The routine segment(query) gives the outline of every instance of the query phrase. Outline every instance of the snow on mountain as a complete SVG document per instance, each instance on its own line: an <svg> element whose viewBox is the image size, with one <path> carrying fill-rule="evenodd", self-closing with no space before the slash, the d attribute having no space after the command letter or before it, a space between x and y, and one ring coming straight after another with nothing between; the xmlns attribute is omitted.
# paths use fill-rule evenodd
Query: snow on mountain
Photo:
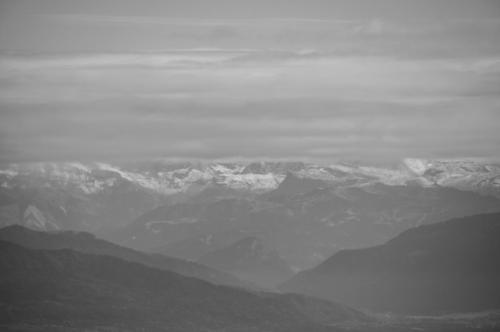
<svg viewBox="0 0 500 332"><path fill-rule="evenodd" d="M324 166L312 164L285 162L221 163L190 163L176 164L164 162L144 163L138 166L120 166L102 162L85 164L76 162L66 163L48 163L14 164L0 170L0 186L7 188L26 185L58 185L87 194L99 193L124 181L131 183L142 189L165 195L186 192L193 186L201 187L217 185L241 191L264 192L276 189L286 176L290 172L301 178L318 179L332 184L354 186L361 186L378 182L390 185L405 185L411 183L427 186L442 186L475 191L487 194L500 195L500 164L477 160L429 160L407 158L395 167L381 167L344 163L340 163Z"/></svg>
<svg viewBox="0 0 500 332"><path fill-rule="evenodd" d="M404 167L405 166L406 166L408 170L418 176L422 176L425 172L431 165L428 161L422 159L408 158L407 158L403 160Z"/></svg>
<svg viewBox="0 0 500 332"><path fill-rule="evenodd" d="M29 205L24 212L23 217L23 223L26 227L34 230L51 231L60 230L59 226L53 222L47 219L39 209L33 205Z"/></svg>
<svg viewBox="0 0 500 332"><path fill-rule="evenodd" d="M481 160L468 159L464 160L423 160L407 159L403 162L409 170L414 173L416 178L425 183L445 187L450 187L463 190L469 190L500 197L500 164Z"/></svg>
<svg viewBox="0 0 500 332"><path fill-rule="evenodd" d="M43 229L52 228L93 231L105 234L110 229L114 241L141 249L149 249L168 245L171 251L183 257L199 258L198 254L206 254L208 249L221 249L216 235L220 233L242 231L273 235L277 226L280 230L280 253L292 266L305 267L341 248L355 244L360 246L377 243L411 226L484 211L497 211L498 201L493 198L448 188L455 188L500 197L500 164L478 160L436 160L408 159L392 167L385 167L344 162L328 165L265 162L255 163L173 163L155 161L132 164L89 163L40 163L11 165L0 170L0 226L17 223ZM215 245L200 242L200 237ZM213 234L213 238L203 238L208 234ZM174 247L174 242L185 242Z"/></svg>
<svg viewBox="0 0 500 332"><path fill-rule="evenodd" d="M10 188L20 185L27 185L27 183L38 185L58 185L78 190L85 194L97 193L115 185L120 180L128 181L144 189L167 195L186 191L193 185L204 186L212 184L222 185L234 189L260 192L276 188L283 179L285 174L270 173L258 174L244 172L245 165L210 164L206 165L197 165L193 164L186 167L174 168L168 164L161 170L144 167L128 169L129 168L100 162L85 165L80 163L50 163L12 164L7 168L0 170L0 182L3 187Z"/></svg>

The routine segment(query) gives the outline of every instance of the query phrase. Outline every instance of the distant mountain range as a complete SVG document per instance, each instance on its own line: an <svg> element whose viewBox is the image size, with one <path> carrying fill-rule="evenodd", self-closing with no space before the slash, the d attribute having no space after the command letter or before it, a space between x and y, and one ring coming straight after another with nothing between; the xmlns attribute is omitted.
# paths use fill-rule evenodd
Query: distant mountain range
<svg viewBox="0 0 500 332"><path fill-rule="evenodd" d="M250 235L259 237L266 243L272 243L279 255L294 269L302 269L314 266L337 251L346 248L359 248L383 243L399 233L409 228L457 217L487 212L500 211L500 200L494 197L450 188L411 186L390 186L378 183L362 187L344 187L332 186L321 180L300 178L290 172L280 186L273 191L250 197L227 197L198 200L194 198L184 202L164 205L146 213L130 224L103 235L111 241L141 250L148 250L195 260L213 251L230 245Z"/></svg>
<svg viewBox="0 0 500 332"><path fill-rule="evenodd" d="M151 209L167 202L178 201L197 194L208 189L221 196L262 193L276 190L289 172L300 178L316 179L338 187L361 187L376 183L391 185L416 184L425 187L448 187L500 197L500 163L472 160L435 160L405 159L402 163L392 168L375 167L349 163L341 163L325 166L296 162L209 163L176 163L157 161L120 165L113 165L105 163L41 163L11 164L0 168L0 223L5 224L30 219L33 227L90 230L94 230L126 224Z"/></svg>
<svg viewBox="0 0 500 332"><path fill-rule="evenodd" d="M397 165L392 167L371 166L345 162L328 165L320 165L298 162L261 162L239 163L197 163L191 162L177 163L156 161L119 165L113 165L105 163L40 163L12 164L0 168L0 183L3 188L27 187L31 185L58 186L77 193L94 194L108 190L117 186L122 182L133 183L137 188L167 195L195 191L201 187L214 184L237 190L263 192L276 189L289 171L300 177L314 178L335 183L346 183L352 185L365 185L369 183L378 182L390 185L402 185L410 183L417 183L423 186L442 186L474 191L500 196L500 163L478 160L428 160L407 158Z"/></svg>
<svg viewBox="0 0 500 332"><path fill-rule="evenodd" d="M9 165L0 170L0 225L20 224L34 229L47 230L79 230L90 231L122 245L138 249L158 252L186 259L197 260L213 251L229 246L248 236L255 236L267 243L273 243L277 253L295 270L310 268L341 249L365 247L382 243L408 228L473 214L500 211L499 189L500 166L494 163L474 160L437 160L406 159L397 166L386 168L347 163L324 166L295 162L211 163L171 163L159 161L128 164L119 166L101 163L48 163Z"/></svg>
<svg viewBox="0 0 500 332"><path fill-rule="evenodd" d="M344 250L337 253L315 268L299 273L280 287L284 290L312 295L327 299L333 299L347 304L377 312L392 312L406 314L441 314L461 312L473 312L500 308L500 213L471 216L419 227L408 230L382 245L364 249Z"/></svg>

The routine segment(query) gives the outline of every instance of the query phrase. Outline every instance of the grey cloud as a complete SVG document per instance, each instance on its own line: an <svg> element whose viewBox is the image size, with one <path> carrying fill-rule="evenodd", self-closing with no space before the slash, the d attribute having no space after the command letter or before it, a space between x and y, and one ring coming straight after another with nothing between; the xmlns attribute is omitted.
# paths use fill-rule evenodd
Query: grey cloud
<svg viewBox="0 0 500 332"><path fill-rule="evenodd" d="M139 49L160 52L166 49L188 47L253 48L260 49L279 48L288 50L309 48L349 55L388 55L413 58L432 57L492 55L499 52L500 14L466 18L452 15L452 10L445 18L439 19L415 16L403 19L388 15L378 15L355 17L325 17L321 18L295 16L240 18L181 17L169 15L140 16L140 12L130 15L86 13L82 12L32 13L19 13L0 22L0 50L30 53L43 51L48 53L69 52L134 52Z"/></svg>
<svg viewBox="0 0 500 332"><path fill-rule="evenodd" d="M402 0L367 1L361 7L346 1L296 1L258 2L225 1L197 2L149 1L150 7L136 1L124 0L119 5L113 0L93 1L24 1L2 2L0 28L0 161L127 159L166 157L170 158L241 159L289 159L328 160L344 157L359 159L397 159L409 156L436 157L499 156L500 133L500 13L495 13L498 3L490 1L464 2L460 1L413 1L406 4L411 8L402 10Z"/></svg>
<svg viewBox="0 0 500 332"><path fill-rule="evenodd" d="M290 158L331 160L342 156L392 160L411 155L433 157L441 155L448 157L475 156L495 156L499 142L500 114L494 110L469 112L478 105L471 103L466 108L451 102L446 108L425 109L394 109L394 105L378 103L376 109L365 106L363 111L337 111L334 102L328 114L321 110L309 109L310 119L298 116L301 112L283 107L279 114L267 115L266 108L270 106L263 102L251 108L253 114L238 109L220 110L213 104L208 110L177 112L159 110L146 117L141 108L134 110L106 103L81 105L79 109L65 109L68 104L59 107L38 105L26 106L12 105L13 109L7 114L2 114L6 124L0 126L0 131L4 133L2 157L6 160L51 160L153 158L159 157L192 158L257 158L265 156L269 159L276 158ZM273 109L280 104L274 102Z"/></svg>

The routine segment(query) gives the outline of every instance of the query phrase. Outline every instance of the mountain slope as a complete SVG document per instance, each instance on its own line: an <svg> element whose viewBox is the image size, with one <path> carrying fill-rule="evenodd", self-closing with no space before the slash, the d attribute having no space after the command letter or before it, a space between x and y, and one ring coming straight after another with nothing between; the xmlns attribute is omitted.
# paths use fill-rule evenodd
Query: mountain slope
<svg viewBox="0 0 500 332"><path fill-rule="evenodd" d="M151 251L154 252L162 253L168 256L181 258L191 260L197 260L209 253L226 247L252 234L243 230L235 229L230 229L221 232L197 235L189 237L184 240L178 241L152 249Z"/></svg>
<svg viewBox="0 0 500 332"><path fill-rule="evenodd" d="M0 240L12 242L33 249L46 249L50 250L61 249L70 249L85 253L103 255L107 255L133 262L135 262L159 269L172 271L180 274L186 276L198 278L216 284L221 284L242 287L249 287L249 284L241 281L229 274L212 269L196 263L169 257L158 254L149 254L123 247L114 244L97 238L93 235L89 233L68 231L51 233L41 232L28 229L17 225L13 225L0 229Z"/></svg>
<svg viewBox="0 0 500 332"><path fill-rule="evenodd" d="M340 251L314 269L300 273L280 287L285 290L314 295L324 298L337 300L348 304L367 308L374 311L387 311L417 314L427 314L474 311L493 309L500 309L500 240L500 213L471 216L419 227L406 231L383 245L364 249Z"/></svg>
<svg viewBox="0 0 500 332"><path fill-rule="evenodd" d="M165 205L145 214L129 225L110 234L106 238L114 242L141 250L160 250L168 255L170 250L180 257L191 259L199 258L208 249L218 249L219 234L232 233L256 234L267 243L272 243L280 255L294 268L303 269L312 267L338 250L365 247L383 243L406 229L420 225L433 223L467 215L500 211L500 199L450 188L411 186L390 186L379 183L362 187L315 186L324 183L314 181L314 185L304 191L281 191L277 197L272 192L254 197L194 201Z"/></svg>
<svg viewBox="0 0 500 332"><path fill-rule="evenodd" d="M0 241L0 306L2 310L0 325L8 328L22 325L25 329L45 327L52 330L66 330L149 331L242 331L330 331L324 324L365 320L367 316L343 306L298 295L282 295L266 293L255 293L228 287L217 286L192 278L184 277L168 271L159 270L108 256L85 254L70 250L32 250L11 243Z"/></svg>
<svg viewBox="0 0 500 332"><path fill-rule="evenodd" d="M10 199L4 201L4 197L0 196L0 214L5 216L0 221L0 226L15 224L27 225L34 229L44 230L63 229L94 231L109 227L123 225L159 205L167 202L164 196L136 185L127 180L121 178L119 174L108 172L102 173L92 172L92 180L76 178L71 181L52 177L45 174L29 173L15 176L4 181L0 172L0 183L2 190ZM85 189L86 181L104 185L101 189L95 191ZM2 211L14 210L18 213L7 216ZM30 214L36 217L30 218Z"/></svg>
<svg viewBox="0 0 500 332"><path fill-rule="evenodd" d="M200 258L198 262L222 271L226 271L242 279L266 288L271 288L292 276L293 272L286 262L280 257L276 251L267 247L261 239L252 236L244 238L224 248L209 253Z"/></svg>

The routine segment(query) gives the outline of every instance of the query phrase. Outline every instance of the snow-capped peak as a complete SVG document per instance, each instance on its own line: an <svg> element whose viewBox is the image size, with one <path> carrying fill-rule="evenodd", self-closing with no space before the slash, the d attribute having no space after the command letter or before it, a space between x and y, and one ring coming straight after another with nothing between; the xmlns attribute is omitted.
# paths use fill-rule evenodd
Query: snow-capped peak
<svg viewBox="0 0 500 332"><path fill-rule="evenodd" d="M408 170L409 170L416 175L420 176L424 174L430 166L428 161L423 159L409 158L407 158L403 160L404 167L405 166L406 166Z"/></svg>
<svg viewBox="0 0 500 332"><path fill-rule="evenodd" d="M214 163L200 164L190 163L174 164L153 162L134 166L124 165L120 166L102 162L85 164L80 162L15 164L0 170L0 185L10 188L29 178L45 184L67 187L78 190L86 194L93 194L114 186L122 181L134 184L137 189L146 190L166 195L188 191L194 185L198 188L215 184L236 190L263 192L276 189L289 171L299 178L309 178L329 182L333 185L365 185L376 182L392 185L404 185L411 182L426 186L438 185L482 192L498 194L500 179L500 165L476 160L433 160L409 158L403 160L399 167L386 167L341 163L323 166L313 164L268 162L252 163Z"/></svg>

